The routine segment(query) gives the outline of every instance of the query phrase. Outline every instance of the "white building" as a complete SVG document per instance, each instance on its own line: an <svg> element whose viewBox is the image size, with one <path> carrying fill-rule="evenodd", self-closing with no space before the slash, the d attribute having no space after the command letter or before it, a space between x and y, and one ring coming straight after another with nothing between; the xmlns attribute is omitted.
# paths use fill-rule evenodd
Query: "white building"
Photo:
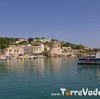
<svg viewBox="0 0 100 99"><path fill-rule="evenodd" d="M5 49L5 55L8 56L14 56L25 55L26 54L31 55L35 53L40 54L38 53L43 53L44 49L44 44L43 44L36 46L28 45L16 46L12 46L8 48Z"/></svg>
<svg viewBox="0 0 100 99"><path fill-rule="evenodd" d="M34 39L35 42L39 41L43 43L47 42L51 42L51 39L39 38L38 39Z"/></svg>
<svg viewBox="0 0 100 99"><path fill-rule="evenodd" d="M64 52L71 51L71 47L62 47L62 51Z"/></svg>
<svg viewBox="0 0 100 99"><path fill-rule="evenodd" d="M33 53L32 49L32 45L28 44L29 45L24 45L22 46L24 51L24 54L27 54L32 55Z"/></svg>
<svg viewBox="0 0 100 99"><path fill-rule="evenodd" d="M6 48L5 53L6 56L17 56L25 54L24 53L24 51L22 47L18 46L11 46L13 47Z"/></svg>
<svg viewBox="0 0 100 99"><path fill-rule="evenodd" d="M50 47L46 47L46 51L50 51Z"/></svg>
<svg viewBox="0 0 100 99"><path fill-rule="evenodd" d="M27 39L18 39L20 40L16 41L16 44L20 44L19 43L24 41L28 42Z"/></svg>
<svg viewBox="0 0 100 99"><path fill-rule="evenodd" d="M35 53L43 53L44 49L44 44L43 44L36 46L32 46L32 52Z"/></svg>
<svg viewBox="0 0 100 99"><path fill-rule="evenodd" d="M42 53L43 53L44 49L44 44L36 45L38 46L27 44L29 45L23 45L22 47L24 51L24 54L28 54L31 55L35 53L37 54Z"/></svg>

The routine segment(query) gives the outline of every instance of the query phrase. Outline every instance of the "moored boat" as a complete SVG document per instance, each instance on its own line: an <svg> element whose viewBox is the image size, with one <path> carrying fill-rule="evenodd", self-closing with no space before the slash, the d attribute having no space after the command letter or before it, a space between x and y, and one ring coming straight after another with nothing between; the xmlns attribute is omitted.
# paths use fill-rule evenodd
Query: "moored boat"
<svg viewBox="0 0 100 99"><path fill-rule="evenodd" d="M45 58L47 57L43 55L39 55L36 57L41 58Z"/></svg>
<svg viewBox="0 0 100 99"><path fill-rule="evenodd" d="M95 56L95 57L88 56L86 57L80 57L78 63L78 64L82 64L81 65L83 64L94 65L100 65L100 53L96 53Z"/></svg>

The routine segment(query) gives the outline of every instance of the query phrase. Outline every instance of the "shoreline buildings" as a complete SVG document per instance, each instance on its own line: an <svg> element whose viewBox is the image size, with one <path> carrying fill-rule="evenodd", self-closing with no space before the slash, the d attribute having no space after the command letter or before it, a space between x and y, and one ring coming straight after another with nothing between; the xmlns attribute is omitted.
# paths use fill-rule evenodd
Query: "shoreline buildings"
<svg viewBox="0 0 100 99"><path fill-rule="evenodd" d="M5 49L5 56L16 56L16 57L24 55L29 55L38 54L42 54L44 50L44 45L43 44L36 46L34 46L29 44L27 45L23 45L19 46L21 45L16 46L12 46L8 48Z"/></svg>
<svg viewBox="0 0 100 99"><path fill-rule="evenodd" d="M31 38L29 39L17 39L17 40L18 41L14 42L15 40L13 40L12 44L10 41L11 46L10 44L9 47L1 50L0 52L0 56L13 56L17 57L27 55L31 56L34 55L46 55L51 57L62 56L68 56L77 55L82 52L79 51L83 49L73 49L69 46L68 45L68 44L71 45L70 43L64 43L64 41L62 42L54 39L38 38Z"/></svg>
<svg viewBox="0 0 100 99"><path fill-rule="evenodd" d="M47 45L45 48L45 45L39 42L39 43L36 42L30 45L31 44L25 45L14 45L9 47L4 50L4 55L7 56L13 56L17 57L27 55L31 55L29 56L34 55L39 55L44 53L46 49L46 53L44 54L48 54L46 55L51 57L60 56L64 56L71 55L72 51L71 53L72 50L71 47L61 47L61 42L57 41L51 41L50 44L51 45L47 47Z"/></svg>

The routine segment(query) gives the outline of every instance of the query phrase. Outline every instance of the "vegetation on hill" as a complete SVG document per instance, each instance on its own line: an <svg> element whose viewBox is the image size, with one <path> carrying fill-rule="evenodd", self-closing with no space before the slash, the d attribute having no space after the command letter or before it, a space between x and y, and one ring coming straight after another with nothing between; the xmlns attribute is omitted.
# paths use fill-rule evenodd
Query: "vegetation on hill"
<svg viewBox="0 0 100 99"><path fill-rule="evenodd" d="M84 49L85 46L81 45L82 44L79 45L68 42L64 43L63 41L62 43L62 47L71 47L73 49Z"/></svg>
<svg viewBox="0 0 100 99"><path fill-rule="evenodd" d="M0 37L0 49L3 49L9 47L9 45L16 43L15 42L16 40L17 42L18 38L10 38L4 37Z"/></svg>
<svg viewBox="0 0 100 99"><path fill-rule="evenodd" d="M31 43L33 40L33 38L28 38L28 43Z"/></svg>
<svg viewBox="0 0 100 99"><path fill-rule="evenodd" d="M18 43L20 44L18 45L24 45L28 44L27 41L23 41Z"/></svg>
<svg viewBox="0 0 100 99"><path fill-rule="evenodd" d="M10 38L4 37L0 37L0 49L3 49L9 47L9 45L16 44L16 41L20 40L17 38ZM81 45L82 44L79 45L68 42L63 42L65 41L61 42L61 46L64 47L71 47L73 49L84 49L85 46ZM28 40L28 42L26 41L19 42L19 45L29 44L35 39L31 38L26 39ZM46 42L43 44L49 46L51 44L48 42ZM52 41L54 40L56 39L52 39ZM57 39L56 41L58 41ZM39 38L38 37L38 39L39 39Z"/></svg>

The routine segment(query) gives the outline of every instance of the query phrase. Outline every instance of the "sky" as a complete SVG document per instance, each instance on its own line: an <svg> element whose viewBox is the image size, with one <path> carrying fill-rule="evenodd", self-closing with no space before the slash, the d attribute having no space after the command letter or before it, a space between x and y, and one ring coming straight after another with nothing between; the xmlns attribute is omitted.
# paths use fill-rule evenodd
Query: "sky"
<svg viewBox="0 0 100 99"><path fill-rule="evenodd" d="M83 44L90 47L95 47L100 48L100 0L0 0L0 36L7 37L18 37L22 38L35 37L39 37L52 38L57 39L63 41L70 42L78 44Z"/></svg>

